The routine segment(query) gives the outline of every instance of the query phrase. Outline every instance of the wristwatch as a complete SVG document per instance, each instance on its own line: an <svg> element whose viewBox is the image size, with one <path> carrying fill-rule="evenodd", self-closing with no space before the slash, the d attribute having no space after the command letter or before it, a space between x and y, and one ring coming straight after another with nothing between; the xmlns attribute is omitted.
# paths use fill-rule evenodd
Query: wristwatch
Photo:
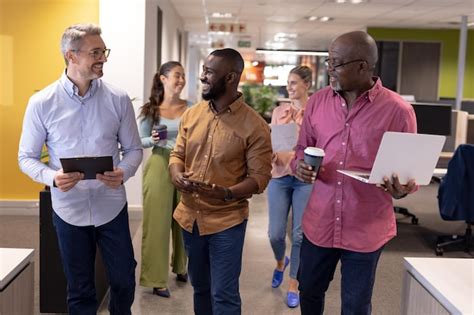
<svg viewBox="0 0 474 315"><path fill-rule="evenodd" d="M224 188L225 192L224 201L226 201L226 202L230 201L234 199L234 196L232 192L229 188L225 187Z"/></svg>

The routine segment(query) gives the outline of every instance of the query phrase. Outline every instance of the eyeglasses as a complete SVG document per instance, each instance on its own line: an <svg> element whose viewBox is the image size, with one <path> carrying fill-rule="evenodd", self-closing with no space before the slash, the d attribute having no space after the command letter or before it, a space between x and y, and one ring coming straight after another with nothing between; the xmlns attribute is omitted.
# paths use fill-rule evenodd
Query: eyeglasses
<svg viewBox="0 0 474 315"><path fill-rule="evenodd" d="M88 52L89 55L96 60L100 60L104 55L107 59L109 57L111 49L95 49ZM76 52L80 51L82 50L72 50Z"/></svg>
<svg viewBox="0 0 474 315"><path fill-rule="evenodd" d="M335 65L332 64L332 62L330 62L330 59L326 59L324 62L324 63L327 68L331 68L336 69L340 67L342 67L351 63L358 62L366 62L367 64L367 61L363 59L357 59Z"/></svg>

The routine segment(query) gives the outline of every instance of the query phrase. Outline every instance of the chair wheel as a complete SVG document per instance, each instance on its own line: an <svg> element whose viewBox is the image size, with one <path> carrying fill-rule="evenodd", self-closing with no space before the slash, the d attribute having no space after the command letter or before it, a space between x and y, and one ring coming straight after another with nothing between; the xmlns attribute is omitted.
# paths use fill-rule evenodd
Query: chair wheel
<svg viewBox="0 0 474 315"><path fill-rule="evenodd" d="M444 251L443 250L442 248L436 247L435 252L437 257L438 256L443 256Z"/></svg>
<svg viewBox="0 0 474 315"><path fill-rule="evenodd" d="M414 225L418 225L418 218L412 218L411 223Z"/></svg>

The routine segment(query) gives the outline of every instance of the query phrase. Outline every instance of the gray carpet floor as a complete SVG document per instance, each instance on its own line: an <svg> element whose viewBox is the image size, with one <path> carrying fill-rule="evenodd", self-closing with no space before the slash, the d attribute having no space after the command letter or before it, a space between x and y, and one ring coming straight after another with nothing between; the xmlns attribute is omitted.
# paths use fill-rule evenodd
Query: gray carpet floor
<svg viewBox="0 0 474 315"><path fill-rule="evenodd" d="M437 235L463 233L466 225L462 222L447 222L440 218L436 200L437 185L423 187L416 193L396 203L396 205L407 207L419 217L419 225L412 225L410 219L397 214L398 236L387 244L380 259L373 297L373 314L400 314L400 310L403 270L403 257L434 257L434 246ZM251 202L251 213L247 229L243 259L243 268L240 282L243 314L299 314L299 308L289 309L285 303L288 276L287 272L281 288L272 289L270 285L272 273L275 264L267 235L267 217L266 194L255 196ZM0 247L14 247L35 248L35 314L39 314L39 221L37 216L0 216ZM151 294L151 289L137 286L135 300L132 310L132 314L192 314L192 287L188 284L176 282L175 275L170 274L169 286L172 296L168 300ZM326 295L326 314L340 314L340 275L338 271ZM137 284L140 264L141 223L139 219L130 219L136 258L138 262L137 275ZM445 251L444 257L474 257L458 248ZM108 314L105 300L99 310L99 314Z"/></svg>

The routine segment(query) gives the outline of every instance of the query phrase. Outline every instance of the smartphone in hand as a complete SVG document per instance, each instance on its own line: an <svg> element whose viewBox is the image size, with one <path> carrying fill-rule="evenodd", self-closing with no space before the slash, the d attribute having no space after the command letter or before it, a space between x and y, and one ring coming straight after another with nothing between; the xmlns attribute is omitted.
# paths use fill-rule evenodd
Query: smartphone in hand
<svg viewBox="0 0 474 315"><path fill-rule="evenodd" d="M193 185L198 186L205 188L211 188L215 185L212 184L197 180L188 178L184 179Z"/></svg>

